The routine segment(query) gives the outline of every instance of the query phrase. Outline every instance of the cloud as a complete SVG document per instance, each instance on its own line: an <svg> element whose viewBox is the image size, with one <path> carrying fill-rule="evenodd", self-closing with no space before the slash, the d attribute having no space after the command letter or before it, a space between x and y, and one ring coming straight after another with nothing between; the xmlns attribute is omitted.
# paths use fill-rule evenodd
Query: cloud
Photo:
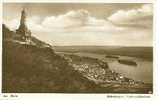
<svg viewBox="0 0 158 100"><path fill-rule="evenodd" d="M62 15L56 16L48 16L45 18L39 23L40 19L38 16L34 16L27 19L27 24L29 28L30 29L36 32L42 31L43 32L52 32L57 33L55 32L65 33L63 32L68 33L87 32L105 32L103 33L108 32L112 30L120 30L120 28L115 26L109 22L105 20L101 19L96 19L96 18L91 16L89 12L86 10L80 9L82 10L72 11L68 12Z"/></svg>
<svg viewBox="0 0 158 100"><path fill-rule="evenodd" d="M77 27L83 27L89 25L102 25L106 22L103 20L96 20L95 18L91 17L88 11L86 10L82 10L84 9L76 11L71 11L63 15L57 16L46 17L42 23L42 25L48 27L53 28L51 27L55 28L53 27L58 28L62 28Z"/></svg>
<svg viewBox="0 0 158 100"><path fill-rule="evenodd" d="M140 8L128 10L120 10L113 14L109 17L108 16L108 20L112 22L114 24L119 26L134 27L147 28L151 28L152 24L153 14L153 8L152 4L146 4L140 7Z"/></svg>
<svg viewBox="0 0 158 100"><path fill-rule="evenodd" d="M153 32L150 30L146 30L137 28L137 31L135 31L131 28L128 28L135 24L139 25L138 24L138 23L134 23L129 25L127 22L129 18L125 18L125 20L119 21L117 23L113 20L110 20L98 19L92 16L91 15L87 10L81 9L82 10L70 11L64 14L57 16L48 16L43 19L42 19L38 16L27 17L27 25L28 27L31 31L33 36L35 36L40 39L48 43L55 45L128 45L144 45L152 45L152 39L151 34L147 34ZM5 24L13 29L17 29L19 25L20 18L16 19L14 19L6 21L5 20ZM139 14L134 15L133 13L137 11L138 11L138 9L134 11L129 11L131 17L132 16L139 16L137 15ZM149 8L145 6L144 8L139 9L143 14L143 9L147 9ZM148 11L144 11L144 15L147 13L149 14L150 10L146 10ZM142 14L141 17L137 17L136 21L137 20L142 20ZM126 27L122 24L128 24L127 27ZM145 40L140 40L141 37L145 38L143 39ZM147 16L144 16L144 19L147 18L148 20ZM127 12L123 11L123 15ZM117 13L113 15L111 16L116 16L117 14ZM142 22L140 21L139 23L141 26ZM119 15L121 17L120 18L125 16Z"/></svg>
<svg viewBox="0 0 158 100"><path fill-rule="evenodd" d="M13 19L8 21L7 20L3 20L3 23L5 23L7 27L8 27L12 30L14 30L18 28L20 24L19 20L21 19L19 18L15 18L17 19Z"/></svg>

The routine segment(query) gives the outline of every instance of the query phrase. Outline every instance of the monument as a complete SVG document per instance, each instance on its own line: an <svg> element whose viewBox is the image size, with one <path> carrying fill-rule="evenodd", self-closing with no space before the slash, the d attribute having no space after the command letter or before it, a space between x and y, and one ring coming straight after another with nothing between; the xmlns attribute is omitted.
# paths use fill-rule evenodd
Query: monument
<svg viewBox="0 0 158 100"><path fill-rule="evenodd" d="M27 28L26 21L26 13L24 8L21 13L21 17L20 24L19 28L16 30L16 32L18 35L20 40L22 40L28 43L32 42L31 41L31 31Z"/></svg>

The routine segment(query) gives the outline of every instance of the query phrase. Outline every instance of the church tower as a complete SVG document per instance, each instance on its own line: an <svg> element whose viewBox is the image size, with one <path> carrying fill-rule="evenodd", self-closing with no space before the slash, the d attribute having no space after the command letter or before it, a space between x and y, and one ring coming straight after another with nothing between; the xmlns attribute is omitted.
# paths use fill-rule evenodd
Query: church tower
<svg viewBox="0 0 158 100"><path fill-rule="evenodd" d="M32 31L28 30L26 23L26 13L24 8L21 13L21 17L20 24L19 28L16 30L16 32L19 36L20 39L26 42L31 42L31 32Z"/></svg>

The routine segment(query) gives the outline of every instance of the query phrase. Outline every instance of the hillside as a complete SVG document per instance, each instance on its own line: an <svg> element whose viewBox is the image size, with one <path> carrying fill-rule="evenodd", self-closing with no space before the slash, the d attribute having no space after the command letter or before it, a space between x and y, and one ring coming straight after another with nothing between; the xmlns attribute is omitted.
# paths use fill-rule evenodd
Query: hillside
<svg viewBox="0 0 158 100"><path fill-rule="evenodd" d="M109 69L108 63L104 61L95 58L87 57L81 57L76 55L63 53L59 53L55 52L54 47L42 41L41 41L34 37L31 37L31 43L29 44L19 39L14 31L10 31L4 24L3 26L3 49L2 54L3 52L2 63L2 92L5 93L145 93L152 92L152 84L148 84L141 82L136 81L132 79L126 77Z"/></svg>
<svg viewBox="0 0 158 100"><path fill-rule="evenodd" d="M63 92L70 93L96 93L105 92L105 88L103 88L97 85L92 81L91 81L84 77L78 72L74 70L70 63L62 56L57 55L54 51L51 46L44 46L47 44L39 40L34 37L32 41L35 45L30 45L21 43L21 41L17 40L16 39L16 33L12 31L10 31L4 24L3 27L3 56L2 79L2 92L5 93L65 93Z"/></svg>

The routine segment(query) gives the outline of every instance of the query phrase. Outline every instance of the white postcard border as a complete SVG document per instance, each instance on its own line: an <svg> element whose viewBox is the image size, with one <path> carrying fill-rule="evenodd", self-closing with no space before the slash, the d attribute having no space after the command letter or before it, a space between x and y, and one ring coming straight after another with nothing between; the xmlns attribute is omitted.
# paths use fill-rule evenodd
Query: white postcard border
<svg viewBox="0 0 158 100"><path fill-rule="evenodd" d="M154 0L22 0L7 0L3 1L1 0L0 7L0 22L2 23L2 8L3 10L2 4L3 2L7 3L6 2L10 3L13 2L19 3L17 2L29 2L33 3L38 2L55 2L62 3L60 2L68 3L72 2L73 3L87 3L85 2L92 3L154 3L154 25L153 30L154 34L153 39L154 58L153 65L154 69L153 67L154 78L153 85L154 93L152 94L93 94L70 94L58 93L60 94L54 93L1 93L0 96L0 100L64 100L89 100L87 99L94 100L158 100L157 91L158 93L158 88L157 86L158 82L158 78L156 77L158 72L158 66L157 68L158 62L158 41L158 34L156 34L158 31L158 30L156 27L158 24L158 14L156 14L158 11L158 2ZM0 31L1 29L0 46L0 51L2 51L2 25L1 23ZM0 82L1 80L0 86L0 90L2 90L2 74L0 74ZM0 64L2 65L2 52L0 52ZM2 71L2 67L0 69L1 73ZM129 96L133 97L134 98L129 98ZM110 96L115 96L111 98L110 97ZM4 97L5 95L9 97ZM115 97L116 95L116 99ZM120 95L120 99L119 97ZM149 97L151 98L148 98Z"/></svg>

